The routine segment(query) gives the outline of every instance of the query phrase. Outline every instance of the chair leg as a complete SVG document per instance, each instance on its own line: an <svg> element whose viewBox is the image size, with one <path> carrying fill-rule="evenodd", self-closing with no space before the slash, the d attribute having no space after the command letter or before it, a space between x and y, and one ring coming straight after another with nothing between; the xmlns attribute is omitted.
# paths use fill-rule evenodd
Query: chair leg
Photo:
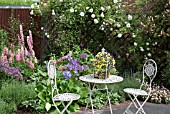
<svg viewBox="0 0 170 114"><path fill-rule="evenodd" d="M63 101L62 104L65 108L66 107ZM69 114L69 112L66 108L66 112Z"/></svg>
<svg viewBox="0 0 170 114"><path fill-rule="evenodd" d="M55 107L60 114L61 114L61 112L58 108L54 100L52 100Z"/></svg>
<svg viewBox="0 0 170 114"><path fill-rule="evenodd" d="M73 101L69 101L69 102L66 106L62 111L61 114L63 114L66 110L67 112L67 109L72 102ZM69 113L68 111L67 113Z"/></svg>

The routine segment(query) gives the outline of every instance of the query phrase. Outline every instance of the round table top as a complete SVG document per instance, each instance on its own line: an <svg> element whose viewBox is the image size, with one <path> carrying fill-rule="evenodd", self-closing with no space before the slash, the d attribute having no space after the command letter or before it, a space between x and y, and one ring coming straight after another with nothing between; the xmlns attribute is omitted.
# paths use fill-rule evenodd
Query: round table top
<svg viewBox="0 0 170 114"><path fill-rule="evenodd" d="M123 78L120 76L114 75L110 75L109 78L105 79L102 79L94 78L94 75L93 74L89 74L89 75L80 76L79 79L85 82L95 83L106 84L111 83L115 83L123 81Z"/></svg>

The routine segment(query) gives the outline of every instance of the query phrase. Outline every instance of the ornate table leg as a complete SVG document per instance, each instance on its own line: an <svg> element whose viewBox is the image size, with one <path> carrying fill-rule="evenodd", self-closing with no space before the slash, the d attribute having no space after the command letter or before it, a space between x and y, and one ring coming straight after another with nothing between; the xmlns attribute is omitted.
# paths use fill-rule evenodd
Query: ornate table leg
<svg viewBox="0 0 170 114"><path fill-rule="evenodd" d="M107 84L106 83L105 88L107 92L107 97L109 104L109 106L111 114L113 114L112 111L112 109L110 99L110 94L108 90ZM107 101L106 100L106 102L107 102Z"/></svg>

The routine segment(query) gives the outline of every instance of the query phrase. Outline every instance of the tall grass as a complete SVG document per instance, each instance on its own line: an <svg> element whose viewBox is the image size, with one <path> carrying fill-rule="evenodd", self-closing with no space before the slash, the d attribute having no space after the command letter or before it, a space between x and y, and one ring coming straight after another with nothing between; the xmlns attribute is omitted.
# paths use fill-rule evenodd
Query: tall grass
<svg viewBox="0 0 170 114"><path fill-rule="evenodd" d="M21 105L22 102L32 99L34 99L36 95L34 89L31 85L27 85L25 82L21 82L12 80L4 80L6 81L2 81L2 83L0 91L0 100L1 98L0 105L0 110L4 112L4 113L1 113L0 111L0 114L3 114L10 111L12 111L16 110L16 108L20 105Z"/></svg>

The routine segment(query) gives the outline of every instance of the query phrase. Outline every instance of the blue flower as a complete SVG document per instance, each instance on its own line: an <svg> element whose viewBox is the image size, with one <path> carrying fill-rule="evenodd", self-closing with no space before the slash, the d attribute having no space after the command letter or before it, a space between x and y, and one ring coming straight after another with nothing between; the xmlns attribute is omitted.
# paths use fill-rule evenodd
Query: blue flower
<svg viewBox="0 0 170 114"><path fill-rule="evenodd" d="M79 75L78 70L74 70L75 75L78 76Z"/></svg>
<svg viewBox="0 0 170 114"><path fill-rule="evenodd" d="M72 70L73 69L71 64L69 63L65 66L70 70Z"/></svg>
<svg viewBox="0 0 170 114"><path fill-rule="evenodd" d="M66 79L67 79L71 78L72 74L71 75L70 71L66 70L64 71L62 72L64 73L62 73Z"/></svg>

